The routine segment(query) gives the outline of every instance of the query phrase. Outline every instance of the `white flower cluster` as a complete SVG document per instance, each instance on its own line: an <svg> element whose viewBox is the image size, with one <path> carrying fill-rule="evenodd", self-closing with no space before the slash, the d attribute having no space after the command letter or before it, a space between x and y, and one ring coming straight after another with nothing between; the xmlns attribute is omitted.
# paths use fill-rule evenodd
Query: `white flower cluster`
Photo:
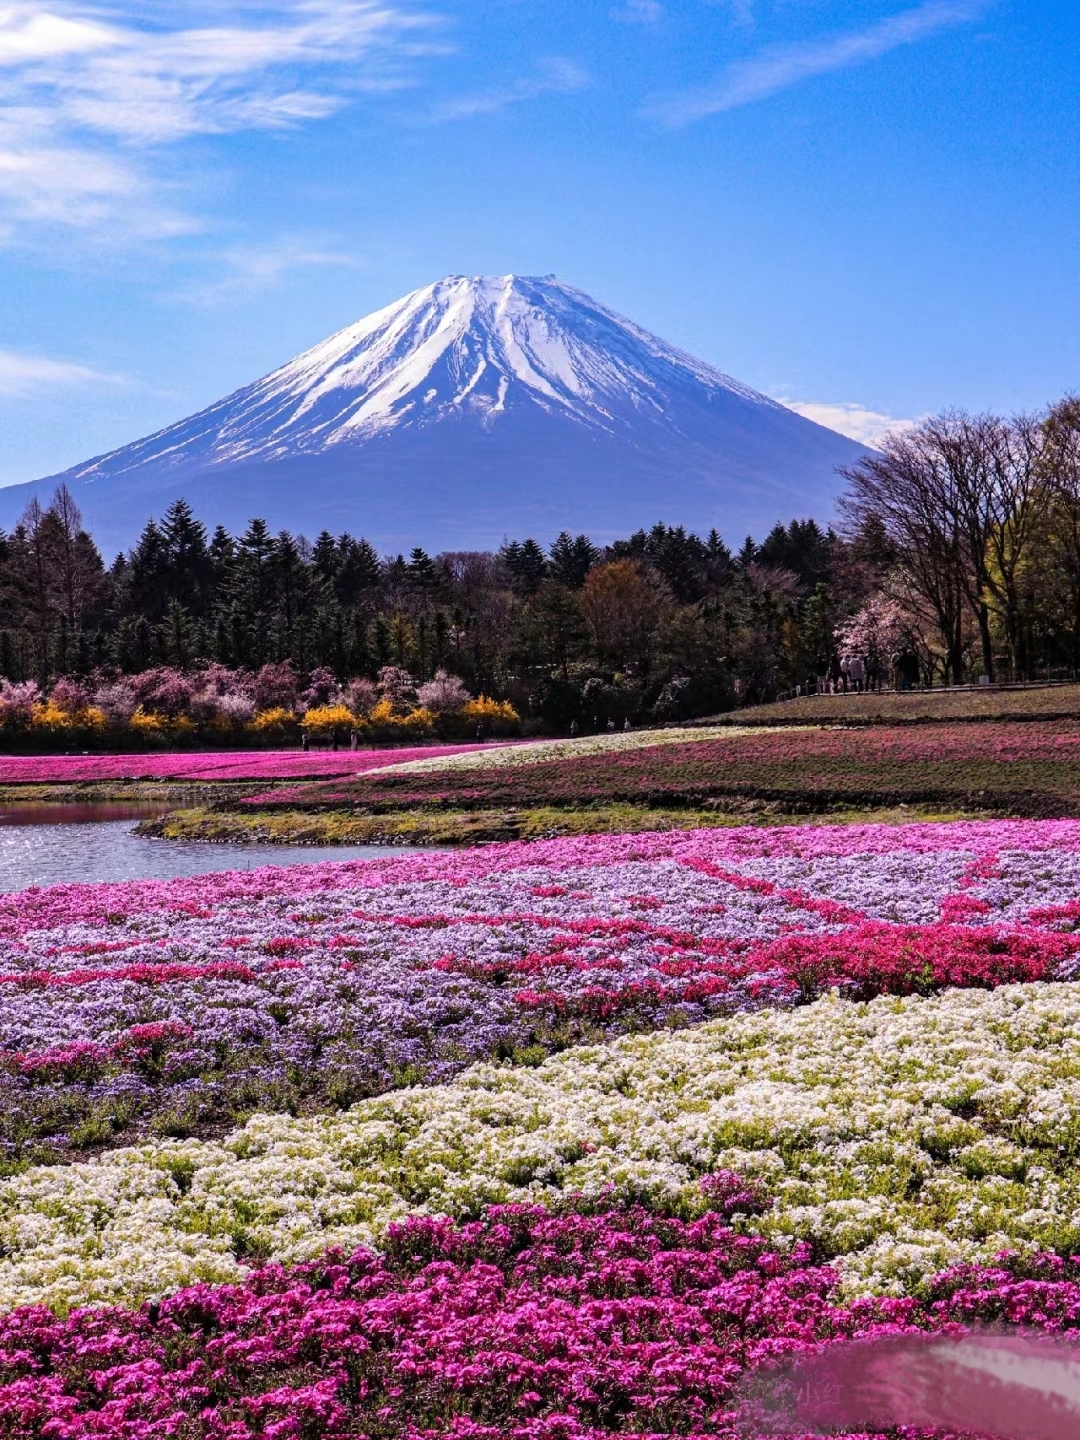
<svg viewBox="0 0 1080 1440"><path fill-rule="evenodd" d="M677 1033L628 1038L608 1046L570 1050L534 1069L478 1065L447 1086L399 1091L331 1116L258 1115L222 1142L164 1142L118 1151L77 1167L37 1168L0 1185L0 1304L44 1302L61 1308L98 1299L133 1302L199 1278L227 1281L252 1257L297 1258L377 1239L388 1223L412 1211L466 1214L491 1201L550 1199L559 1190L665 1195L694 1203L700 1174L723 1167L758 1177L777 1200L769 1214L740 1222L779 1240L812 1239L822 1257L835 1256L849 1293L910 1291L927 1274L961 1260L990 1260L1004 1247L1080 1251L1080 983L1010 987L856 1005L829 999L793 1012L757 1012Z"/></svg>
<svg viewBox="0 0 1080 1440"><path fill-rule="evenodd" d="M555 760L583 758L592 755L630 751L664 745L712 740L750 733L757 735L772 733L780 727L753 727L727 725L690 728L673 728L607 733L570 739L531 742L479 749L442 757L425 758L377 767L380 776L388 774L425 773L523 766ZM811 730L820 727L799 727Z"/></svg>

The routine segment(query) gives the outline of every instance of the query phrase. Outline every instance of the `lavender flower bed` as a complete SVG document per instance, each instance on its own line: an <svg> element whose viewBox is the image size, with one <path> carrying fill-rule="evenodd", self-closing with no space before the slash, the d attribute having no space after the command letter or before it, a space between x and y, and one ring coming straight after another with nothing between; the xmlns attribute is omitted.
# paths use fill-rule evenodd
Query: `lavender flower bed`
<svg viewBox="0 0 1080 1440"><path fill-rule="evenodd" d="M859 995L1072 976L1080 941L1071 933L1080 894L1080 827L1073 823L688 833L500 847L483 852L210 876L162 884L59 888L9 897L0 907L0 1138L6 1167L67 1157L148 1135L218 1134L254 1110L300 1112L339 1107L401 1085L441 1083L478 1058L534 1063L552 1050L625 1032L693 1024L717 1014L804 1002L833 984Z"/></svg>

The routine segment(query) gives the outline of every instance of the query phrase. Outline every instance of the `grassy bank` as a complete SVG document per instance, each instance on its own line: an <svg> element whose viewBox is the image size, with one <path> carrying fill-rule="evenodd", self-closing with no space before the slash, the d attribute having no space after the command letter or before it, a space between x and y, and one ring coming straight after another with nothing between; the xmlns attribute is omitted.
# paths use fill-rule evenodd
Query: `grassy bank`
<svg viewBox="0 0 1080 1440"><path fill-rule="evenodd" d="M946 821L993 813L926 806L852 807L797 811L775 802L750 801L692 809L658 808L627 804L598 805L575 809L549 806L471 811L406 810L386 815L290 810L267 813L243 813L203 807L174 812L163 819L142 822L138 833L170 839L228 844L247 843L330 845L467 845L504 841L746 825L779 825L828 822L839 824L872 823L898 824L918 820Z"/></svg>
<svg viewBox="0 0 1080 1440"><path fill-rule="evenodd" d="M860 694L810 696L737 710L729 714L691 723L691 727L723 725L745 726L872 725L920 724L947 721L964 722L1080 719L1080 684L1064 684L1028 689L979 689L948 691L880 692Z"/></svg>
<svg viewBox="0 0 1080 1440"><path fill-rule="evenodd" d="M118 780L57 783L27 783L0 785L0 808L31 805L158 804L165 806L188 806L236 800L266 786L251 782L235 783L221 782L199 783Z"/></svg>

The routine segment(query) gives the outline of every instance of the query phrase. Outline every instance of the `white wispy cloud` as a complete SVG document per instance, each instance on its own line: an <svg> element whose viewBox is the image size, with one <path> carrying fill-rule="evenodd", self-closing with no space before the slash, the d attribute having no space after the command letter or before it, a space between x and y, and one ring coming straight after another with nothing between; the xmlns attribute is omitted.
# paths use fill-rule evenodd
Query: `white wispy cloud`
<svg viewBox="0 0 1080 1440"><path fill-rule="evenodd" d="M116 32L111 26L88 19L73 18L33 9L24 4L4 6L0 11L0 65L11 65L83 53L114 44Z"/></svg>
<svg viewBox="0 0 1080 1440"><path fill-rule="evenodd" d="M550 93L569 93L587 88L592 82L589 73L574 61L561 57L553 57L543 61L534 75L515 80L500 88L457 97L433 108L428 118L435 122L456 121L494 112L519 103L533 100Z"/></svg>
<svg viewBox="0 0 1080 1440"><path fill-rule="evenodd" d="M810 402L782 399L781 403L804 417L871 447L878 445L885 435L910 429L919 422L915 419L904 419L870 409L856 402Z"/></svg>
<svg viewBox="0 0 1080 1440"><path fill-rule="evenodd" d="M285 128L327 117L363 90L386 90L407 82L405 66L423 47L434 20L409 0L229 0L171 5L172 26L158 19L155 10L131 0L55 0L46 10L38 0L0 0L0 232L30 221L87 226L123 210L125 228L158 233L183 223L162 197L154 159L163 147L196 135Z"/></svg>
<svg viewBox="0 0 1080 1440"><path fill-rule="evenodd" d="M884 19L864 29L797 44L769 47L754 57L730 65L713 82L701 88L655 98L644 107L647 116L671 127L678 127L764 99L811 78L874 60L900 47L921 41L942 31L973 20L986 9L987 0L928 0L922 4Z"/></svg>
<svg viewBox="0 0 1080 1440"><path fill-rule="evenodd" d="M239 245L231 247L216 257L218 274L213 279L187 287L178 293L176 298L207 305L246 297L276 289L296 270L316 268L356 268L360 263L356 255L311 238L299 237L284 237L264 245Z"/></svg>
<svg viewBox="0 0 1080 1440"><path fill-rule="evenodd" d="M20 397L35 391L93 384L111 384L122 383L119 377L103 373L85 365L0 349L0 398Z"/></svg>
<svg viewBox="0 0 1080 1440"><path fill-rule="evenodd" d="M740 26L750 26L755 20L755 7L754 0L711 0L712 3L728 11L733 21Z"/></svg>
<svg viewBox="0 0 1080 1440"><path fill-rule="evenodd" d="M624 0L623 4L611 13L613 18L623 23L654 24L664 16L664 8L659 0Z"/></svg>

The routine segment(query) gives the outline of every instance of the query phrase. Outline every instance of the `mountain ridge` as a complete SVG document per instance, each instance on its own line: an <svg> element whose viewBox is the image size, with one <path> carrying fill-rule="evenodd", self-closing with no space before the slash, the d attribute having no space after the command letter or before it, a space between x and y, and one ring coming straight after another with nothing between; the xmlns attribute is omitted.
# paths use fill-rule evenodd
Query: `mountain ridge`
<svg viewBox="0 0 1080 1440"><path fill-rule="evenodd" d="M795 513L826 519L839 484L834 471L866 451L659 338L557 277L447 276L371 313L194 415L52 477L0 491L0 524L12 524L14 507L63 480L106 541L128 544L148 517L182 494L206 520L234 528L258 512L278 529L350 528L392 549L407 542L438 548L487 548L511 534L585 528L606 539L658 520L720 530L732 538Z"/></svg>

